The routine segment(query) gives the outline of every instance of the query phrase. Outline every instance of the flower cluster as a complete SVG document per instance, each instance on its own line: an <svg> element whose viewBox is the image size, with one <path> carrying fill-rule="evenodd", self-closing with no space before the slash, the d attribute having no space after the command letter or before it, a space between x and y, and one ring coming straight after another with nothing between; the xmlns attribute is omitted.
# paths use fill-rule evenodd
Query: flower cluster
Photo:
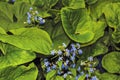
<svg viewBox="0 0 120 80"><path fill-rule="evenodd" d="M94 57L89 57L87 61L82 61L81 59L81 63L80 61L79 65L77 65L77 61L79 57L80 56L81 56L83 52L80 48L80 44L79 43L73 44L71 44L69 48L65 48L67 47L65 43L64 42L62 46L59 46L59 50L53 50L51 51L51 55L53 55L53 57L48 59L49 58L47 58L43 60L44 62L44 67L45 67L44 69L46 73L50 72L52 70L56 70L57 72L56 76L57 75L64 77L62 78L67 78L68 75L75 78L74 79L74 80L78 80L81 76L85 76L85 80L98 80L96 76L94 75L93 75L95 68L94 69L93 64L95 64L93 58ZM74 71L75 73L72 72Z"/></svg>
<svg viewBox="0 0 120 80"><path fill-rule="evenodd" d="M45 23L45 19L44 19L37 14L39 14L38 11L34 11L32 7L31 6L28 13L27 11L27 22L24 23L33 24L37 24L35 23L40 24L44 24Z"/></svg>

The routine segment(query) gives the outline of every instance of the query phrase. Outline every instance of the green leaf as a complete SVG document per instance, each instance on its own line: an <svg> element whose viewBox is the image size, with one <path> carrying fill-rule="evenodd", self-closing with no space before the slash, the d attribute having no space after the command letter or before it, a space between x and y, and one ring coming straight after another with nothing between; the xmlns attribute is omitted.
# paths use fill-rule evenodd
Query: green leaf
<svg viewBox="0 0 120 80"><path fill-rule="evenodd" d="M86 0L86 3L90 5L94 4L99 0Z"/></svg>
<svg viewBox="0 0 120 80"><path fill-rule="evenodd" d="M27 19L27 12L29 11L30 5L26 3L22 2L18 2L14 4L14 12L16 19L17 17L17 22L20 22L24 23Z"/></svg>
<svg viewBox="0 0 120 80"><path fill-rule="evenodd" d="M98 56L98 55L107 53L108 49L104 44L100 43L96 43L94 46L94 47L91 48L93 55L94 56Z"/></svg>
<svg viewBox="0 0 120 80"><path fill-rule="evenodd" d="M47 72L46 79L47 80L51 80L52 77L56 74L56 70L51 70L48 74Z"/></svg>
<svg viewBox="0 0 120 80"><path fill-rule="evenodd" d="M0 69L5 68L10 66L14 66L26 63L31 61L36 58L36 57L35 53L34 53L30 51L26 51L15 47L8 44L3 44L2 51L4 52L4 56L1 56L0 59L0 65L1 65Z"/></svg>
<svg viewBox="0 0 120 80"><path fill-rule="evenodd" d="M28 66L29 67L23 66L19 66L9 67L2 69L0 69L0 80L36 80L38 72L37 68L33 63Z"/></svg>
<svg viewBox="0 0 120 80"><path fill-rule="evenodd" d="M2 34L6 34L5 30L1 27L0 28L0 33Z"/></svg>
<svg viewBox="0 0 120 80"><path fill-rule="evenodd" d="M61 22L58 22L58 23L54 25L53 21L48 21L47 19L46 23L48 24L45 24L45 26L44 30L48 32L51 37L51 38L53 42L53 47L51 48L55 49L59 49L57 48L63 44L61 43L65 43L67 46L69 44L70 40L67 35L66 35L62 26Z"/></svg>
<svg viewBox="0 0 120 80"><path fill-rule="evenodd" d="M57 64L59 67L61 71L62 62L63 61L57 61Z"/></svg>
<svg viewBox="0 0 120 80"><path fill-rule="evenodd" d="M114 28L114 31L112 35L113 41L116 43L120 43L120 36L119 38L120 32L120 16L119 18L120 14L119 15L120 11L119 9L120 7L120 3L112 3L105 6L107 7L104 8L104 12L107 23L110 27ZM109 14L110 13L112 14Z"/></svg>
<svg viewBox="0 0 120 80"><path fill-rule="evenodd" d="M106 25L105 24L104 22L100 21L96 22L91 20L91 19L86 9L82 9L72 10L67 8L63 8L61 12L61 15L63 27L66 33L69 37L70 38L75 41L78 42L82 43L87 43L87 45L89 45L95 42L98 38L102 37L104 33L104 29ZM85 44L83 45L87 46ZM77 15L74 15L75 14Z"/></svg>
<svg viewBox="0 0 120 80"><path fill-rule="evenodd" d="M44 31L40 29L36 28L21 28L19 29L11 30L10 32L14 34L12 35L10 35L0 34L0 41L8 43L22 49L34 51L45 55L49 55L50 53L52 42L48 34Z"/></svg>
<svg viewBox="0 0 120 80"><path fill-rule="evenodd" d="M64 80L64 78L60 76L56 76L55 80Z"/></svg>
<svg viewBox="0 0 120 80"><path fill-rule="evenodd" d="M27 4L22 2L21 4L21 2L17 3L13 4L15 5L9 5L11 4L1 2L0 5L1 5L0 8L0 14L1 12L0 17L0 28L1 26L4 30L5 28L5 31L7 31L11 29L15 29L24 27L25 26L24 23L25 22L27 18L27 14L25 14L29 11L29 7L31 7Z"/></svg>
<svg viewBox="0 0 120 80"><path fill-rule="evenodd" d="M69 44L70 40L68 37L65 33L61 23L58 23L53 30L52 33L53 47L54 49L58 49L58 46L62 45L62 43L65 43L67 46Z"/></svg>
<svg viewBox="0 0 120 80"><path fill-rule="evenodd" d="M47 10L51 9L54 5L55 6L58 1L59 0L35 0L34 6L35 5L42 8L42 9Z"/></svg>
<svg viewBox="0 0 120 80"><path fill-rule="evenodd" d="M90 14L94 20L96 20L100 18L101 15L102 17L103 11L104 7L105 9L106 4L112 3L111 2L111 0L98 0L96 3L91 5L90 8Z"/></svg>
<svg viewBox="0 0 120 80"><path fill-rule="evenodd" d="M86 76L87 75L82 75L77 79L80 80L84 80Z"/></svg>
<svg viewBox="0 0 120 80"><path fill-rule="evenodd" d="M106 73L104 73L98 76L99 80L120 80L120 77L114 74Z"/></svg>
<svg viewBox="0 0 120 80"><path fill-rule="evenodd" d="M104 56L102 62L103 69L104 67L108 72L113 73L120 73L120 64L119 66L120 62L120 58L119 55L120 57L120 52L110 52L110 53Z"/></svg>
<svg viewBox="0 0 120 80"><path fill-rule="evenodd" d="M74 77L76 76L76 69L70 68L70 70Z"/></svg>
<svg viewBox="0 0 120 80"><path fill-rule="evenodd" d="M11 22L12 24L13 20L13 15L12 10L13 12L12 7L14 7L4 2L0 2L0 6L1 4L0 9L0 27L1 27L6 30L7 30L8 27L9 29L8 24L9 26ZM9 13L9 14L8 15L8 13Z"/></svg>
<svg viewBox="0 0 120 80"><path fill-rule="evenodd" d="M23 2L33 5L35 2L35 0L16 0L15 3L19 2Z"/></svg>
<svg viewBox="0 0 120 80"><path fill-rule="evenodd" d="M74 9L85 8L85 1L83 0L62 0L63 5L70 8Z"/></svg>

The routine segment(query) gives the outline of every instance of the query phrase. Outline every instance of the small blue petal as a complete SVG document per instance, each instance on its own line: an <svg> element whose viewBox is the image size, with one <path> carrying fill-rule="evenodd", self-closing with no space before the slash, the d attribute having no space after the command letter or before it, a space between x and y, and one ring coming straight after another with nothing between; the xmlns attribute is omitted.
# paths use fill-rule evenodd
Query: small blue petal
<svg viewBox="0 0 120 80"><path fill-rule="evenodd" d="M78 51L79 56L80 55L84 52L80 49Z"/></svg>
<svg viewBox="0 0 120 80"><path fill-rule="evenodd" d="M63 76L65 79L67 77L67 73L66 72Z"/></svg>
<svg viewBox="0 0 120 80"><path fill-rule="evenodd" d="M94 69L92 68L90 68L89 72L93 73L94 71Z"/></svg>
<svg viewBox="0 0 120 80"><path fill-rule="evenodd" d="M66 49L65 48L66 53L66 57L67 55L69 58L70 54L70 50Z"/></svg>
<svg viewBox="0 0 120 80"><path fill-rule="evenodd" d="M89 58L88 56L88 61L92 62L93 61L93 57L91 55Z"/></svg>
<svg viewBox="0 0 120 80"><path fill-rule="evenodd" d="M52 69L56 69L56 65L54 64L53 63Z"/></svg>
<svg viewBox="0 0 120 80"><path fill-rule="evenodd" d="M31 7L30 7L29 11L30 9L30 11L34 9Z"/></svg>
<svg viewBox="0 0 120 80"><path fill-rule="evenodd" d="M60 50L58 50L58 54L61 55L62 55L62 51Z"/></svg>
<svg viewBox="0 0 120 80"><path fill-rule="evenodd" d="M82 70L81 69L80 65L77 70L78 71Z"/></svg>
<svg viewBox="0 0 120 80"><path fill-rule="evenodd" d="M31 22L30 18L29 20L28 18L27 23L30 24Z"/></svg>
<svg viewBox="0 0 120 80"><path fill-rule="evenodd" d="M59 56L58 61L60 61L64 58L62 57L60 57Z"/></svg>
<svg viewBox="0 0 120 80"><path fill-rule="evenodd" d="M47 72L50 72L51 70L51 68L49 67L47 67Z"/></svg>
<svg viewBox="0 0 120 80"><path fill-rule="evenodd" d="M50 63L47 61L43 63L45 64L46 68Z"/></svg>
<svg viewBox="0 0 120 80"><path fill-rule="evenodd" d="M71 67L74 68L75 68L76 64L71 64Z"/></svg>
<svg viewBox="0 0 120 80"><path fill-rule="evenodd" d="M99 79L95 76L93 76L91 80L97 80Z"/></svg>
<svg viewBox="0 0 120 80"><path fill-rule="evenodd" d="M55 55L56 51L54 50L52 50L50 54L53 55Z"/></svg>

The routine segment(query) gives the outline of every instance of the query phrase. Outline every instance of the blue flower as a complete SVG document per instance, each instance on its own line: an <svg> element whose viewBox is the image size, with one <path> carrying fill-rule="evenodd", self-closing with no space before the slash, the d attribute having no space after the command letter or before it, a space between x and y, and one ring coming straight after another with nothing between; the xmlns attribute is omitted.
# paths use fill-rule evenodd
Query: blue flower
<svg viewBox="0 0 120 80"><path fill-rule="evenodd" d="M93 80L97 80L99 79L95 76L94 76L90 79Z"/></svg>
<svg viewBox="0 0 120 80"><path fill-rule="evenodd" d="M16 1L14 0L10 0L8 1L14 3Z"/></svg>
<svg viewBox="0 0 120 80"><path fill-rule="evenodd" d="M45 19L43 19L39 21L39 24L44 24L45 23Z"/></svg>
<svg viewBox="0 0 120 80"><path fill-rule="evenodd" d="M51 70L51 68L49 67L47 67L47 71L45 72L50 72Z"/></svg>
<svg viewBox="0 0 120 80"><path fill-rule="evenodd" d="M56 65L54 63L52 66L52 69L56 69Z"/></svg>
<svg viewBox="0 0 120 80"><path fill-rule="evenodd" d="M60 50L58 50L58 54L61 55L62 55L62 51Z"/></svg>
<svg viewBox="0 0 120 80"><path fill-rule="evenodd" d="M86 74L82 71L82 72L79 73L82 75Z"/></svg>
<svg viewBox="0 0 120 80"><path fill-rule="evenodd" d="M93 57L91 55L89 58L88 56L88 61L92 62L93 61Z"/></svg>
<svg viewBox="0 0 120 80"><path fill-rule="evenodd" d="M45 62L44 63L44 64L46 67L49 66L50 63L47 61Z"/></svg>
<svg viewBox="0 0 120 80"><path fill-rule="evenodd" d="M89 72L93 73L95 71L93 70L95 69L91 68L90 67Z"/></svg>
<svg viewBox="0 0 120 80"><path fill-rule="evenodd" d="M31 18L31 14L28 12L27 11L28 18Z"/></svg>
<svg viewBox="0 0 120 80"><path fill-rule="evenodd" d="M78 71L82 70L81 69L80 65L77 70Z"/></svg>
<svg viewBox="0 0 120 80"><path fill-rule="evenodd" d="M46 59L45 57L44 62L48 61L47 57Z"/></svg>
<svg viewBox="0 0 120 80"><path fill-rule="evenodd" d="M54 50L52 50L50 54L53 55L55 55L56 51Z"/></svg>
<svg viewBox="0 0 120 80"><path fill-rule="evenodd" d="M86 78L88 79L89 75L90 74L86 74Z"/></svg>
<svg viewBox="0 0 120 80"><path fill-rule="evenodd" d="M67 66L69 62L69 60L66 60L65 63Z"/></svg>
<svg viewBox="0 0 120 80"><path fill-rule="evenodd" d="M61 70L58 70L57 74L58 72L58 76L59 75L63 74L59 71Z"/></svg>
<svg viewBox="0 0 120 80"><path fill-rule="evenodd" d="M84 52L80 49L78 51L79 56L80 55Z"/></svg>
<svg viewBox="0 0 120 80"><path fill-rule="evenodd" d="M75 68L76 64L74 63L70 65L72 66L70 67Z"/></svg>
<svg viewBox="0 0 120 80"><path fill-rule="evenodd" d="M70 56L70 50L69 49L65 49L66 55L66 56Z"/></svg>
<svg viewBox="0 0 120 80"><path fill-rule="evenodd" d="M76 55L75 51L74 53L73 51L72 56L75 57Z"/></svg>
<svg viewBox="0 0 120 80"><path fill-rule="evenodd" d="M71 44L71 52L75 52L77 50L74 44Z"/></svg>
<svg viewBox="0 0 120 80"><path fill-rule="evenodd" d="M65 79L67 77L67 73L66 72L63 76Z"/></svg>
<svg viewBox="0 0 120 80"><path fill-rule="evenodd" d="M29 10L32 11L33 9L34 8L30 7Z"/></svg>
<svg viewBox="0 0 120 80"><path fill-rule="evenodd" d="M70 59L71 60L74 62L75 61L75 57L73 56L71 56Z"/></svg>
<svg viewBox="0 0 120 80"><path fill-rule="evenodd" d="M80 76L81 75L77 75L75 78L75 80L79 80L78 79Z"/></svg>
<svg viewBox="0 0 120 80"><path fill-rule="evenodd" d="M64 58L62 57L60 57L59 56L58 61L60 61Z"/></svg>
<svg viewBox="0 0 120 80"><path fill-rule="evenodd" d="M27 23L30 24L31 22L31 20L29 19L27 19Z"/></svg>
<svg viewBox="0 0 120 80"><path fill-rule="evenodd" d="M68 71L67 74L72 74L72 72Z"/></svg>
<svg viewBox="0 0 120 80"><path fill-rule="evenodd" d="M61 68L67 70L68 68L68 66L64 64L62 64Z"/></svg>

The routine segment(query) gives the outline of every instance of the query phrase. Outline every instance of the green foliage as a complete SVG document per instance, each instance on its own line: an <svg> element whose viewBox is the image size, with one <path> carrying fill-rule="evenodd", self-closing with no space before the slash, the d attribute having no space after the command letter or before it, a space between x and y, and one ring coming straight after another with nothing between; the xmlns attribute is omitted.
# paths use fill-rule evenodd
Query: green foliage
<svg viewBox="0 0 120 80"><path fill-rule="evenodd" d="M51 43L51 39L50 39L48 34L44 31L40 29L34 28L19 28L21 29L10 30L10 32L14 35L0 34L0 40L3 42L5 42L15 46L22 49L29 50L41 53L45 53L43 54L48 55L50 51L52 42Z"/></svg>
<svg viewBox="0 0 120 80"><path fill-rule="evenodd" d="M37 67L32 63L27 67L25 66L14 66L8 67L1 69L0 70L0 80L36 80L38 71Z"/></svg>
<svg viewBox="0 0 120 80"><path fill-rule="evenodd" d="M1 44L5 47L2 47L2 50L5 55L0 57L0 65L1 65L0 69L5 68L10 66L14 66L26 63L27 62L29 62L33 60L34 58L35 60L36 55L35 57L35 53L28 51L23 50L7 44Z"/></svg>
<svg viewBox="0 0 120 80"><path fill-rule="evenodd" d="M95 42L96 40L102 36L103 36L104 33L105 23L101 21L96 22L91 20L91 19L86 9L80 9L74 10L66 8L63 8L61 12L62 15L61 15L63 27L67 35L73 40L77 42L91 44ZM75 14L77 15L74 15Z"/></svg>
<svg viewBox="0 0 120 80"><path fill-rule="evenodd" d="M85 8L85 1L83 0L62 0L63 5L70 8L74 9Z"/></svg>
<svg viewBox="0 0 120 80"><path fill-rule="evenodd" d="M52 77L55 76L56 72L57 71L53 70L49 72L46 76L46 80L51 80Z"/></svg>
<svg viewBox="0 0 120 80"><path fill-rule="evenodd" d="M87 78L86 75L81 73L83 71L87 71L84 73L89 73L90 68L92 68L96 66L96 63L99 64L97 67L102 66L100 69L98 67L98 73L94 74L90 73L88 78L91 79L96 77L100 80L120 80L120 50L120 0L0 0L0 80L43 80L44 78L47 80L74 80L77 76L77 80L84 80ZM53 64L57 65L57 69L52 70L48 73L44 72L45 66L42 61L47 57L50 61L49 66L52 68ZM75 42L80 43L79 47L75 45L74 48L70 44ZM75 56L74 61L70 60L70 62L66 63L67 59L71 59L71 56ZM90 55L95 62L95 63L88 60ZM78 55L73 55L74 52L70 51L76 47L75 53ZM77 71L78 66L83 65L80 71ZM57 55L51 55L52 49L57 51L53 53ZM57 54L59 49L65 54ZM68 71L64 71L64 69L60 66L66 67ZM71 67L71 63L75 64L75 68ZM58 76L58 70L60 70L62 74ZM59 60L62 56L65 59ZM95 66L90 67L89 63ZM102 71L101 69L105 69L107 71ZM80 53L78 56L79 51L81 51L82 55ZM99 56L103 56L103 57L99 59ZM69 53L70 52L70 55L66 55ZM81 74L83 75L78 75L78 73ZM65 46L60 46L62 44Z"/></svg>
<svg viewBox="0 0 120 80"><path fill-rule="evenodd" d="M120 57L120 52L112 52L103 57L102 64L103 66L108 72L113 73L120 73L120 64L119 66L120 62L120 58L119 55Z"/></svg>
<svg viewBox="0 0 120 80"><path fill-rule="evenodd" d="M120 76L114 75L115 74L106 73L102 73L104 74L100 74L99 77L100 80L119 80L120 78Z"/></svg>

